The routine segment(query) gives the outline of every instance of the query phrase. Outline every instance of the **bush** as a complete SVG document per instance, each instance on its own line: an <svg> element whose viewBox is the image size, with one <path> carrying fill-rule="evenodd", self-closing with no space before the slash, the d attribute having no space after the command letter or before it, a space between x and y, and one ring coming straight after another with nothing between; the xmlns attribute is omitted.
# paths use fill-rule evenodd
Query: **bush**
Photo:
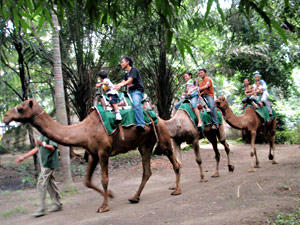
<svg viewBox="0 0 300 225"><path fill-rule="evenodd" d="M282 131L278 131L276 132L276 136L275 143L286 144L300 144L300 134L298 130L284 130Z"/></svg>

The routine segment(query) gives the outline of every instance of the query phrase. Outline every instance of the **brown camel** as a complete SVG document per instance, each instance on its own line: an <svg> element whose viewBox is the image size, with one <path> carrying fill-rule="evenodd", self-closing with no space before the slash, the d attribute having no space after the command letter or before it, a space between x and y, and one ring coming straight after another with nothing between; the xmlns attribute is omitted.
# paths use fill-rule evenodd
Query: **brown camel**
<svg viewBox="0 0 300 225"><path fill-rule="evenodd" d="M204 177L202 166L202 161L200 156L199 139L206 137L211 143L213 147L215 153L216 165L216 170L212 176L213 177L219 177L219 170L220 154L217 145L217 138L224 146L225 150L227 154L228 164L228 168L230 172L234 172L234 167L231 163L230 158L230 149L228 144L226 141L226 137L223 124L216 130L211 129L211 126L205 126L204 132L199 132L192 121L184 110L179 109L176 113L174 117L169 120L165 121L165 123L169 129L169 131L173 141L172 142L177 161L181 164L181 152L180 147L181 143L185 142L189 144L192 144L194 151L196 159L196 163L198 164L200 171L200 182L207 181Z"/></svg>
<svg viewBox="0 0 300 225"><path fill-rule="evenodd" d="M109 157L120 153L124 153L137 148L142 156L143 172L142 180L138 190L133 197L128 200L132 203L138 203L142 191L151 174L150 161L152 150L156 142L156 137L154 131L153 126L146 126L144 132L138 132L135 125L127 128L123 128L124 136L123 141L117 131L112 135L108 136L95 109L80 123L72 125L63 125L53 120L42 108L35 100L31 99L25 101L18 106L11 109L4 116L3 122L8 123L13 120L19 122L26 123L30 123L35 127L43 134L59 144L71 146L76 146L84 148L90 153L89 157L87 170L84 182L87 187L93 189L103 195L104 199L102 205L99 207L98 212L104 212L109 210L108 197L113 197L108 188L108 165ZM179 186L180 172L180 166L175 157L171 149L171 139L167 128L162 120L159 120L157 124L157 130L160 147L165 151L165 153L171 162L176 176L176 187L172 194L175 195L182 193ZM101 180L104 191L95 186L91 181L92 175L99 161L101 168Z"/></svg>
<svg viewBox="0 0 300 225"><path fill-rule="evenodd" d="M254 108L248 107L245 111L241 116L236 116L231 109L227 101L224 96L220 96L216 101L216 105L222 112L225 119L228 124L234 128L250 132L251 138L251 149L250 153L251 159L251 166L248 172L254 172L256 168L260 167L255 146L255 142L256 136L261 131L269 142L270 149L269 150L269 160L273 160L273 164L277 164L275 157L275 145L276 123L276 118L272 119L264 124L263 119L257 114ZM255 156L255 166L254 164L254 160L253 156ZM271 153L273 149L273 154Z"/></svg>

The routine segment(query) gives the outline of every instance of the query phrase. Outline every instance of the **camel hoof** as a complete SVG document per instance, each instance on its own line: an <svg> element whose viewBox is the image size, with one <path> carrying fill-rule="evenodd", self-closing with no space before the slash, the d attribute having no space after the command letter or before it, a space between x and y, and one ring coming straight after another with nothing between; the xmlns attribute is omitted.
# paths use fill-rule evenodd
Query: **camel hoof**
<svg viewBox="0 0 300 225"><path fill-rule="evenodd" d="M179 187L178 189L173 191L171 194L172 195L180 195L181 193L181 189Z"/></svg>
<svg viewBox="0 0 300 225"><path fill-rule="evenodd" d="M217 172L210 177L215 178L220 177L219 173Z"/></svg>
<svg viewBox="0 0 300 225"><path fill-rule="evenodd" d="M277 161L273 160L272 163L273 164L279 164Z"/></svg>
<svg viewBox="0 0 300 225"><path fill-rule="evenodd" d="M199 181L202 183L204 183L208 182L208 179L204 178L203 178Z"/></svg>
<svg viewBox="0 0 300 225"><path fill-rule="evenodd" d="M97 213L101 213L109 211L109 207L107 206L105 207L100 207L97 211Z"/></svg>
<svg viewBox="0 0 300 225"><path fill-rule="evenodd" d="M273 160L274 158L272 154L269 154L269 160Z"/></svg>
<svg viewBox="0 0 300 225"><path fill-rule="evenodd" d="M254 168L261 168L261 166L259 165L255 165Z"/></svg>
<svg viewBox="0 0 300 225"><path fill-rule="evenodd" d="M136 197L129 199L128 199L130 203L135 204L139 202L140 200L140 198L134 198Z"/></svg>
<svg viewBox="0 0 300 225"><path fill-rule="evenodd" d="M228 165L229 172L233 172L234 170L234 166L232 165Z"/></svg>
<svg viewBox="0 0 300 225"><path fill-rule="evenodd" d="M255 168L251 168L247 171L250 172L256 172L256 169Z"/></svg>

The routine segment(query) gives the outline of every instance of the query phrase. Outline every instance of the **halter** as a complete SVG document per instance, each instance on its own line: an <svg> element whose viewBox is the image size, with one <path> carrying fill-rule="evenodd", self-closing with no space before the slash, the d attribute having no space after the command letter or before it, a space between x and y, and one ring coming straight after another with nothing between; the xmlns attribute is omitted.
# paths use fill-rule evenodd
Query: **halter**
<svg viewBox="0 0 300 225"><path fill-rule="evenodd" d="M38 114L32 117L32 120L36 119L38 117L44 113L45 112L42 108L42 111ZM18 114L19 114L18 109L17 111L17 107L14 107L15 112Z"/></svg>
<svg viewBox="0 0 300 225"><path fill-rule="evenodd" d="M32 120L36 119L38 117L44 113L45 112L42 108L42 111L38 114L34 116L33 116Z"/></svg>

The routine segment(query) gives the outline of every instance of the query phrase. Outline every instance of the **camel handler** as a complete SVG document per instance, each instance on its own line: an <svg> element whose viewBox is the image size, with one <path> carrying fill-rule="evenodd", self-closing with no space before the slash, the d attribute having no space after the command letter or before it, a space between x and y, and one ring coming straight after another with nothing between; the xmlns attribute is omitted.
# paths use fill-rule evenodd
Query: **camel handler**
<svg viewBox="0 0 300 225"><path fill-rule="evenodd" d="M48 138L42 135L40 139L36 141L38 147L33 148L28 152L19 158L14 161L17 163L21 163L22 161L38 152L39 159L41 167L41 171L37 183L37 187L41 204L41 208L32 214L35 217L45 216L46 212L46 194L48 190L48 192L52 201L54 205L48 212L54 212L62 210L62 204L60 200L61 197L55 179L53 175L55 170L59 165L59 160L58 156L57 143L53 142Z"/></svg>
<svg viewBox="0 0 300 225"><path fill-rule="evenodd" d="M136 125L137 130L141 132L145 131L145 124L143 112L143 109L141 105L144 95L144 86L139 71L134 67L133 66L133 62L131 58L126 56L127 57L122 58L121 63L121 68L127 72L124 77L122 81L118 84L115 85L115 89L118 91L121 87L126 86L127 86L132 100L134 112L135 113Z"/></svg>
<svg viewBox="0 0 300 225"><path fill-rule="evenodd" d="M207 77L207 73L206 69L200 69L199 72L200 77L202 80L199 84L199 90L200 96L204 99L205 99L208 104L209 109L210 108L213 122L212 129L217 129L218 127L217 113L216 110L214 100L214 91L213 84L211 79Z"/></svg>

